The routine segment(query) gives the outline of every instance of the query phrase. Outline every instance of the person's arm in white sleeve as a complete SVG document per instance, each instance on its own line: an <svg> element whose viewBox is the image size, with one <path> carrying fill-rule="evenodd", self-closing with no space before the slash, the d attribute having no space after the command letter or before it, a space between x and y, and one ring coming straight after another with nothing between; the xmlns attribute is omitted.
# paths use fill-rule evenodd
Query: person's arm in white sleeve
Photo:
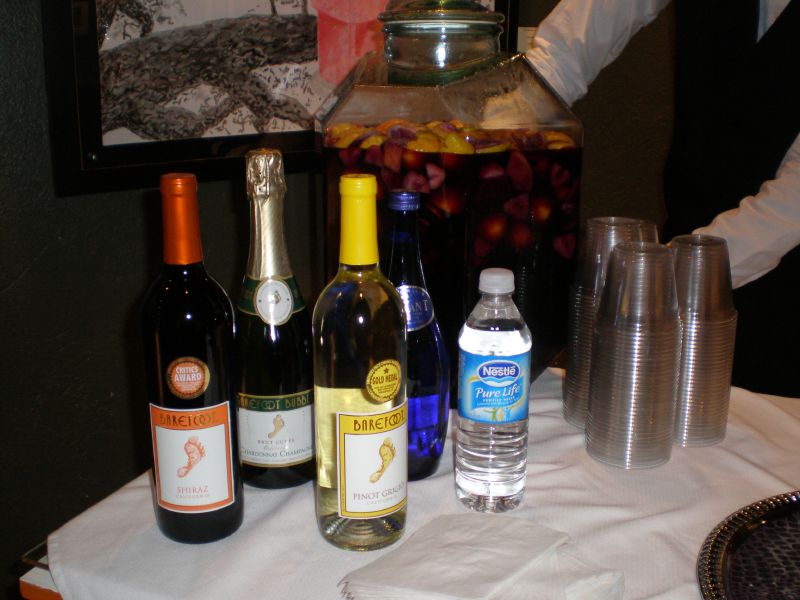
<svg viewBox="0 0 800 600"><path fill-rule="evenodd" d="M729 251L733 286L738 287L757 279L777 266L783 256L800 243L800 135L797 136L785 156L774 179L764 183L757 194L744 198L737 208L720 213L710 225L696 229L694 233L718 236L726 239Z"/></svg>
<svg viewBox="0 0 800 600"><path fill-rule="evenodd" d="M532 47L526 53L527 57L563 100L569 105L585 94L589 85L603 68L615 59L637 31L655 19L659 12L668 4L670 0L561 0L541 23L537 30Z"/></svg>

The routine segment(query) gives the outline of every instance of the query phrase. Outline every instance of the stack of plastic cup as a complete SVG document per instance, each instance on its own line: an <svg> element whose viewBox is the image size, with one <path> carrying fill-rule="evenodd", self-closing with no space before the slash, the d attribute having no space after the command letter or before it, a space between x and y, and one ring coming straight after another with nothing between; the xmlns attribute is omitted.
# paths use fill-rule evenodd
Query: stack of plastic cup
<svg viewBox="0 0 800 600"><path fill-rule="evenodd" d="M726 432L737 315L733 304L730 268L727 244L723 238L704 235L685 235L675 237L670 244L674 255L676 283L682 331L682 342L674 437L676 443L682 446L701 446L714 444L722 440Z"/></svg>
<svg viewBox="0 0 800 600"><path fill-rule="evenodd" d="M655 467L668 461L671 454L680 343L680 326L672 252L666 246L652 242L622 242L613 249L609 261L605 285L597 313L590 380L589 406L586 424L586 447L589 454L598 461L622 468Z"/></svg>
<svg viewBox="0 0 800 600"><path fill-rule="evenodd" d="M575 282L571 288L568 327L566 374L563 393L563 415L568 422L582 430L585 425L589 394L589 386L595 318L605 279L608 259L614 246L623 241L657 241L657 226L650 221L620 217L597 217L587 220L584 244L579 259Z"/></svg>

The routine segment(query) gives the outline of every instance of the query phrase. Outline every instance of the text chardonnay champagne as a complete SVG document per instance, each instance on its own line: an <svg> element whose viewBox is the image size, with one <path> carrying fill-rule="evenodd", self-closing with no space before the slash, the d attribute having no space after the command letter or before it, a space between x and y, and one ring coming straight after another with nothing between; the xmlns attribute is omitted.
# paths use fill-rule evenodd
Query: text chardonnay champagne
<svg viewBox="0 0 800 600"><path fill-rule="evenodd" d="M161 532L176 541L196 543L213 541L231 534L241 525L243 516L243 494L239 468L233 363L234 357L234 317L232 304L224 291L208 274L203 264L199 225L196 178L192 174L172 173L161 177L164 269L147 294L143 314L144 347L147 367L150 426L154 459L153 468L156 519Z"/></svg>
<svg viewBox="0 0 800 600"><path fill-rule="evenodd" d="M324 538L335 545L353 550L371 550L391 544L402 535L406 519L407 483L406 330L401 298L379 269L376 223L376 181L373 175L354 174L341 177L341 240L339 269L334 278L321 293L313 313L315 417L317 463L316 508L319 527Z"/></svg>
<svg viewBox="0 0 800 600"><path fill-rule="evenodd" d="M250 247L246 273L237 305L237 341L239 364L238 408L240 449L243 479L248 484L264 488L280 488L299 485L312 479L315 471L313 448L313 390L311 332L311 321L291 268L283 229L283 207L286 188L281 155L278 150L261 149L248 152L246 160L247 191L250 201Z"/></svg>

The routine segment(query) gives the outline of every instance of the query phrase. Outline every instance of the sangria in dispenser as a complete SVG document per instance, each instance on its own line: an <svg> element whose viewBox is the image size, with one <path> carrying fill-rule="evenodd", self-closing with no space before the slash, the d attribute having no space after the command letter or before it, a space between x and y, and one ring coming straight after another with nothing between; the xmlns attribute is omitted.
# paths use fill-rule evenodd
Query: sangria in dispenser
<svg viewBox="0 0 800 600"><path fill-rule="evenodd" d="M383 203L389 190L403 188L420 191L423 197L419 218L423 264L432 300L451 356L457 356L457 336L469 310L477 301L478 275L486 267L505 267L515 272L515 300L533 334L531 374L535 378L565 346L569 286L573 280L578 232L582 135L581 123L521 54L512 55L499 51L503 16L468 0L393 0L379 17L385 37L384 55L369 54L358 63L323 106L317 122L325 156L326 180L326 270L335 273L339 227L338 178L344 173L360 172L373 173L379 182L379 215L387 213Z"/></svg>

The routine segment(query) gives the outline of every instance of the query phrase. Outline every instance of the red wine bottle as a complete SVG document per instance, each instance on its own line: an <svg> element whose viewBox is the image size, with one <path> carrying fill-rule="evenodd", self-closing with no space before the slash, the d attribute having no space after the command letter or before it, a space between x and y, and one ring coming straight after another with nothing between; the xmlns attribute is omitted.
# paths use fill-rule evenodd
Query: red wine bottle
<svg viewBox="0 0 800 600"><path fill-rule="evenodd" d="M243 494L238 453L234 362L234 316L232 304L221 286L208 275L203 263L199 226L196 179L192 174L172 173L161 177L164 265L161 273L148 292L143 311L144 346L147 371L156 519L162 533L173 540L189 543L210 542L230 535L241 525L243 514Z"/></svg>

